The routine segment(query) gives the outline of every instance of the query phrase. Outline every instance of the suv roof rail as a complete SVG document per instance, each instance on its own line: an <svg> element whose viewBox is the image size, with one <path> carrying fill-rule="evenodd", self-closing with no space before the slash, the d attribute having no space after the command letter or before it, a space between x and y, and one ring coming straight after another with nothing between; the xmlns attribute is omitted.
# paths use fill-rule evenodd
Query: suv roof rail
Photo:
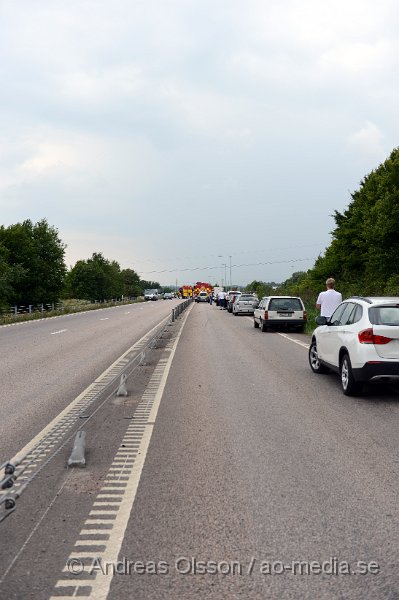
<svg viewBox="0 0 399 600"><path fill-rule="evenodd" d="M370 298L362 296L351 296L347 299L353 298L356 299L360 299L370 304L372 304L372 300L371 302Z"/></svg>

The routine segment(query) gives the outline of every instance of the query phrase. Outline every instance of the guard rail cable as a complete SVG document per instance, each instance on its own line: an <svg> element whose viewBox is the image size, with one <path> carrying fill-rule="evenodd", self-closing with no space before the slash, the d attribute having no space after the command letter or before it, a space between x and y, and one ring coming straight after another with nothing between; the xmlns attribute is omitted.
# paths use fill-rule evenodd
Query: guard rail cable
<svg viewBox="0 0 399 600"><path fill-rule="evenodd" d="M172 325L176 318L188 307L193 300L189 299L182 302L173 309L171 315L161 321L155 333L148 339L144 338L142 345L136 347L132 353L139 351L129 358L129 352L114 364L107 373L108 380L104 383L98 379L79 402L76 407L66 412L62 420L55 424L53 428L32 448L25 454L20 457L18 455L0 465L0 472L4 470L4 474L0 482L0 507L4 507L4 512L0 516L0 524L16 510L16 503L28 486L37 476L71 440L97 413L115 394L119 386L117 382L124 373L128 379L142 363L147 353L153 349L165 331L168 325ZM40 461L48 453L46 460L40 464L32 474L23 478L21 477L29 467L35 468ZM97 407L88 415L83 414L105 394L107 394ZM84 423L77 428L76 425L80 419L84 419ZM53 450L58 441L58 448Z"/></svg>

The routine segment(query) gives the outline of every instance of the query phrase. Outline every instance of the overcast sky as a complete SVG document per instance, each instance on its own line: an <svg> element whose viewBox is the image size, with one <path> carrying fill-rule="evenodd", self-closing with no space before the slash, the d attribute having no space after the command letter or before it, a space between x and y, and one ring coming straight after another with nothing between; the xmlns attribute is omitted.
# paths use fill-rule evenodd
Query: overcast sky
<svg viewBox="0 0 399 600"><path fill-rule="evenodd" d="M142 278L168 283L217 282L230 277L230 260L233 283L246 284L254 279L282 281L296 271L310 268L318 254L329 244L333 210L343 211L362 179L399 145L399 4L393 0L114 0L15 0L0 0L0 222L6 226L29 218L35 222L43 218L58 229L62 240L67 244L66 259L68 266L97 252L139 272Z"/></svg>

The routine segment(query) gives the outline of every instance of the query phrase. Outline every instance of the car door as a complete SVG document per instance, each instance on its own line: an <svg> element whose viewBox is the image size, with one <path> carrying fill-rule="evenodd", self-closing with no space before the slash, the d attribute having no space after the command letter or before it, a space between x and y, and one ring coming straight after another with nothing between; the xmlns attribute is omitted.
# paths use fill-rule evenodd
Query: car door
<svg viewBox="0 0 399 600"><path fill-rule="evenodd" d="M333 322L333 319L338 322L344 310L345 306L344 304L340 304L335 311L327 324L323 326L319 326L316 331L317 331L317 348L318 354L321 360L325 361L330 362L328 359L329 355L329 349L331 351L330 347L332 343L330 337L332 333L336 330L333 329L331 324L329 324Z"/></svg>
<svg viewBox="0 0 399 600"><path fill-rule="evenodd" d="M264 312L265 300L266 299L262 299L257 308L255 309L254 314L254 319L258 324L260 321L260 317L263 312Z"/></svg>
<svg viewBox="0 0 399 600"><path fill-rule="evenodd" d="M339 366L339 352L342 346L347 346L347 337L350 332L347 325L350 316L355 307L354 302L343 302L336 310L333 314L330 320L330 325L328 325L326 334L324 337L324 353L325 359L328 363L337 367Z"/></svg>

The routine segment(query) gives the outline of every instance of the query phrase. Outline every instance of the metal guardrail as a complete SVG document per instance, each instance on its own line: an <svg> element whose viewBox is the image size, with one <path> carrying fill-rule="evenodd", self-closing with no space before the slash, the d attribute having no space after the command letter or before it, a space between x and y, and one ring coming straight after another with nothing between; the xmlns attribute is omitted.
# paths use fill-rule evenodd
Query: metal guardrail
<svg viewBox="0 0 399 600"><path fill-rule="evenodd" d="M179 304L173 309L172 310L172 322L174 322L179 315L193 302L192 298L185 300Z"/></svg>
<svg viewBox="0 0 399 600"><path fill-rule="evenodd" d="M74 304L67 302L58 302L23 305L12 305L5 309L0 309L0 321L13 322L28 315L37 316L44 316L50 313L55 315L59 315L96 309L97 308L121 305L136 301L139 297L126 297L122 299L98 300L90 302L79 301Z"/></svg>
<svg viewBox="0 0 399 600"><path fill-rule="evenodd" d="M128 378L142 362L148 352L156 347L156 343L165 331L165 327L175 322L184 310L192 303L192 298L182 302L172 309L171 316L161 321L158 329L148 342L146 346L119 371L112 380L108 382L101 391L90 400L92 404L111 389L111 391L94 411L87 417L81 427L76 428L62 441L60 436L60 444L27 480L16 490L14 486L19 477L26 471L33 461L33 459L26 461L29 456L33 457L41 445L54 445L55 430L49 431L47 435L25 454L15 459L11 459L0 464L0 469L4 474L0 476L0 507L4 505L4 513L0 515L0 523L13 513L16 509L16 502L31 482L66 445L87 423L118 390L116 383L124 373ZM75 414L75 423L80 422L81 414ZM87 407L84 407L83 412L87 412Z"/></svg>

